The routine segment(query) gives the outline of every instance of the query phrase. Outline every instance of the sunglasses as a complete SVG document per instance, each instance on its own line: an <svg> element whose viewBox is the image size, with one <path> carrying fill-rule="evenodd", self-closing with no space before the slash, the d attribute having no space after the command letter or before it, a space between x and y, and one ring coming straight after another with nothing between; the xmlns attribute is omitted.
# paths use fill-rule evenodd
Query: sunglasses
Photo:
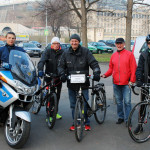
<svg viewBox="0 0 150 150"><path fill-rule="evenodd" d="M147 42L148 46L150 43L150 42Z"/></svg>

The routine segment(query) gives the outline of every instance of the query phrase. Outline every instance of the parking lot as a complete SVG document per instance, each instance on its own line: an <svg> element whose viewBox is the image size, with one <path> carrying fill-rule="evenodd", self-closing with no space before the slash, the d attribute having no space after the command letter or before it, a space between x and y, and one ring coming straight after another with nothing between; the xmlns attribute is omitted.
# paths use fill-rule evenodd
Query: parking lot
<svg viewBox="0 0 150 150"><path fill-rule="evenodd" d="M48 128L45 122L45 107L42 108L38 115L32 115L32 124L30 136L28 141L22 150L50 150L48 149L57 150L67 150L65 149L74 150L80 149L89 150L117 150L141 150L144 146L145 150L149 148L149 141L145 143L141 144L137 144L131 139L125 126L126 124L116 125L117 118L116 111L116 106L113 101L112 79L110 76L109 78L100 80L105 84L107 103L111 107L108 107L106 117L105 123L99 126L92 115L91 120L91 126L92 130L88 132L86 130L84 133L84 138L80 143L76 141L74 132L69 131L69 127L72 125L71 112L69 106L68 94L66 86L66 82L63 86L59 107L59 113L63 116L62 120L56 120L56 124L52 130L48 129ZM0 144L1 149L8 150L12 149L6 144L4 137L3 130L3 126L0 129ZM103 74L108 68L108 63L101 63L100 66ZM138 97L133 95L132 100L133 105L139 101ZM39 58L32 58L36 65Z"/></svg>

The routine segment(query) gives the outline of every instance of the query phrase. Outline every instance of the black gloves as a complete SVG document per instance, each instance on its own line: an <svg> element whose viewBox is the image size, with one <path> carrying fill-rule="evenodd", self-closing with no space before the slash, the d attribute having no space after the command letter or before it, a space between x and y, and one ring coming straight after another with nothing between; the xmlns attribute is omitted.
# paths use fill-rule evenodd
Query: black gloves
<svg viewBox="0 0 150 150"><path fill-rule="evenodd" d="M139 79L135 82L137 83L137 87L141 87L143 84L143 82Z"/></svg>
<svg viewBox="0 0 150 150"><path fill-rule="evenodd" d="M66 82L66 78L67 79L65 75L62 75L60 78L60 79L62 82Z"/></svg>
<svg viewBox="0 0 150 150"><path fill-rule="evenodd" d="M100 74L94 74L93 79L95 81L99 81L100 79Z"/></svg>

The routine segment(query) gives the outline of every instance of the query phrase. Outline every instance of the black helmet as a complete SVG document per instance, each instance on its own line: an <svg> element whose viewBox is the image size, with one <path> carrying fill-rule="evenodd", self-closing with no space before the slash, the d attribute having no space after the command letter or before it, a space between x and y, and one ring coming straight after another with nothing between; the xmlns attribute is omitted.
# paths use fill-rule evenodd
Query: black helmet
<svg viewBox="0 0 150 150"><path fill-rule="evenodd" d="M146 42L150 41L150 34L148 34L146 38Z"/></svg>

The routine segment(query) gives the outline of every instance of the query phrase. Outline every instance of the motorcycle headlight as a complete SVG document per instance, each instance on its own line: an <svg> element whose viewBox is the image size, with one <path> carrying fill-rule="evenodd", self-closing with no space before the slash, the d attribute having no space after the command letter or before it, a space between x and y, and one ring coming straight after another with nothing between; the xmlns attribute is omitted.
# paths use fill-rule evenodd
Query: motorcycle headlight
<svg viewBox="0 0 150 150"><path fill-rule="evenodd" d="M32 95L36 90L36 85L31 87L26 86L26 85L21 82L17 80L15 81L16 85L16 88L18 93L25 95Z"/></svg>

